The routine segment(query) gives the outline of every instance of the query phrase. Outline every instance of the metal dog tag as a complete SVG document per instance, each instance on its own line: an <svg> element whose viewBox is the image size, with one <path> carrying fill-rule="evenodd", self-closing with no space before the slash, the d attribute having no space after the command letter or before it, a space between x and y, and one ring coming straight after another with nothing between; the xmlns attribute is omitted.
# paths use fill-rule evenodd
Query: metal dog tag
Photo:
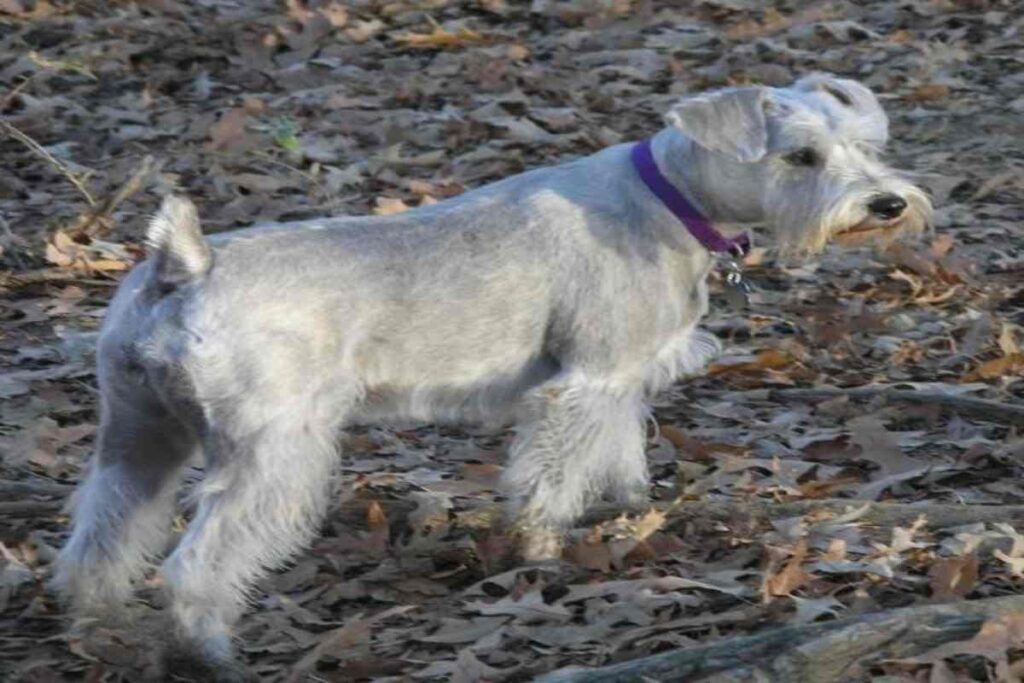
<svg viewBox="0 0 1024 683"><path fill-rule="evenodd" d="M736 259L725 259L725 267L724 280L726 285L724 295L729 306L736 309L746 309L749 304L749 295L754 290L749 281L744 275L741 264Z"/></svg>

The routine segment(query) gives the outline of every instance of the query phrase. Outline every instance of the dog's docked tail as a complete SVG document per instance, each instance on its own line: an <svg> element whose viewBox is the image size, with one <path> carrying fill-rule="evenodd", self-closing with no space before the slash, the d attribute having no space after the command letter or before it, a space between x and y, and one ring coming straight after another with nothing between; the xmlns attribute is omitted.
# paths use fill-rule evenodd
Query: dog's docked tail
<svg viewBox="0 0 1024 683"><path fill-rule="evenodd" d="M202 234L197 211L193 203L187 198L168 195L163 201L160 208L151 220L146 237L156 279L162 286L171 288L184 285L201 277L207 272L212 264L212 256L210 248Z"/></svg>

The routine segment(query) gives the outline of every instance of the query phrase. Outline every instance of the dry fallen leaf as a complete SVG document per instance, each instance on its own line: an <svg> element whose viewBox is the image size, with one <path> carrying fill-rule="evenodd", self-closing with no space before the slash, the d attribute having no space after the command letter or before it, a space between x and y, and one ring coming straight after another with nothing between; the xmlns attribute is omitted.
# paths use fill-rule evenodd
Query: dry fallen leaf
<svg viewBox="0 0 1024 683"><path fill-rule="evenodd" d="M353 649L369 643L372 626L393 616L404 614L417 608L412 605L392 607L367 618L358 615L351 619L343 626L323 634L316 646L292 667L288 679L289 683L297 683L306 679L306 674L313 669L320 660L328 655L337 657L351 653Z"/></svg>
<svg viewBox="0 0 1024 683"><path fill-rule="evenodd" d="M878 475L874 479L882 484L888 479L903 475L926 471L929 466L928 462L905 455L896 434L887 429L883 421L871 414L847 421L847 425L850 431L850 442L861 449L860 457L878 465L879 469ZM882 489L877 486L867 485L860 492L861 496L873 498L881 494Z"/></svg>
<svg viewBox="0 0 1024 683"><path fill-rule="evenodd" d="M977 555L972 553L959 557L943 558L936 561L929 572L932 597L940 601L944 601L964 597L974 589L979 577L979 561Z"/></svg>
<svg viewBox="0 0 1024 683"><path fill-rule="evenodd" d="M1010 571L1015 577L1024 578L1024 557L1013 556L1005 553L998 548L993 551L993 556L1007 564Z"/></svg>
<svg viewBox="0 0 1024 683"><path fill-rule="evenodd" d="M216 121L210 127L208 134L209 138L208 147L212 151L233 149L241 146L247 137L245 129L248 118L248 113L245 107L236 107L227 111Z"/></svg>
<svg viewBox="0 0 1024 683"><path fill-rule="evenodd" d="M906 99L911 102L930 102L947 99L951 93L951 89L946 84L928 84L918 87L909 94Z"/></svg>
<svg viewBox="0 0 1024 683"><path fill-rule="evenodd" d="M373 214L382 216L398 214L409 210L411 208L402 200L397 198L383 197L376 198L376 205L373 210Z"/></svg>
<svg viewBox="0 0 1024 683"><path fill-rule="evenodd" d="M349 16L348 10L340 0L332 0L325 5L318 8L318 10L328 21L334 28L342 28L347 25Z"/></svg>
<svg viewBox="0 0 1024 683"><path fill-rule="evenodd" d="M938 661L959 655L980 655L996 662L1005 662L1009 650L1020 646L1024 639L1024 614L1013 614L990 619L983 624L975 636L968 640L944 644L906 661L923 663Z"/></svg>
<svg viewBox="0 0 1024 683"><path fill-rule="evenodd" d="M380 504L376 501L370 501L366 511L366 516L368 531L365 539L366 543L365 547L367 554L373 557L383 557L387 552L390 541L390 525L386 514Z"/></svg>
<svg viewBox="0 0 1024 683"><path fill-rule="evenodd" d="M770 569L766 572L764 582L765 597L766 601L773 597L780 597L787 596L811 580L812 576L803 570L802 566L807 557L808 549L806 539L801 539L791 551L785 551L789 556L779 571L774 572Z"/></svg>
<svg viewBox="0 0 1024 683"><path fill-rule="evenodd" d="M1011 356L1022 353L1022 349L1019 342L1021 327L1004 322L1001 327L1000 334L998 338L998 342L1000 349L1004 356Z"/></svg>
<svg viewBox="0 0 1024 683"><path fill-rule="evenodd" d="M365 43L382 31L386 28L386 24L377 18L367 20L358 20L351 22L349 26L344 29L344 33L356 43L359 44Z"/></svg>
<svg viewBox="0 0 1024 683"><path fill-rule="evenodd" d="M111 250L103 248L102 243L83 244L72 240L64 231L58 230L52 234L45 247L45 255L48 262L63 268L70 268L87 273L99 273L125 271L131 267L132 263L124 249ZM112 258L116 255L121 258Z"/></svg>
<svg viewBox="0 0 1024 683"><path fill-rule="evenodd" d="M453 49L483 42L486 36L465 27L460 27L453 32L445 29L439 25L434 24L430 33L424 34L407 32L394 35L394 40L403 46L418 49Z"/></svg>
<svg viewBox="0 0 1024 683"><path fill-rule="evenodd" d="M1012 375L1024 374L1024 353L1014 353L1009 355L984 362L962 378L961 382L966 383L998 379Z"/></svg>
<svg viewBox="0 0 1024 683"><path fill-rule="evenodd" d="M16 19L24 21L33 21L59 14L63 11L47 0L2 0L0 3L0 14L5 14L13 16Z"/></svg>
<svg viewBox="0 0 1024 683"><path fill-rule="evenodd" d="M600 572L607 572L611 570L613 559L613 554L608 544L604 541L602 527L592 527L580 541L570 546L567 550L567 557L580 566Z"/></svg>
<svg viewBox="0 0 1024 683"><path fill-rule="evenodd" d="M794 360L788 353L775 349L768 349L760 352L753 361L728 364L716 363L711 365L708 370L709 376L716 376L730 374L740 374L760 372L766 370L782 370L793 364Z"/></svg>

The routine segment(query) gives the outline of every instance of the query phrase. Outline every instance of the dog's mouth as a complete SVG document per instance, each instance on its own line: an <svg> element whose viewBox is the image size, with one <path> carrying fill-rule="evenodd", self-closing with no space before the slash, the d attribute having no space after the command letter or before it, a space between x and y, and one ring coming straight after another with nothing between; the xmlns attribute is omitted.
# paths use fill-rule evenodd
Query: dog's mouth
<svg viewBox="0 0 1024 683"><path fill-rule="evenodd" d="M833 236L838 243L845 245L860 244L879 238L891 236L906 224L902 217L881 221L875 218L868 218L848 228L841 230Z"/></svg>

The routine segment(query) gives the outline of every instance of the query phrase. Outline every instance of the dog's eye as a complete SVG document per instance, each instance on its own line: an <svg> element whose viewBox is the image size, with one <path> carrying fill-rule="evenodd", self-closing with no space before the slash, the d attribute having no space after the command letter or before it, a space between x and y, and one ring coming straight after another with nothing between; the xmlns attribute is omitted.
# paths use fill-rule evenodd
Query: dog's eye
<svg viewBox="0 0 1024 683"><path fill-rule="evenodd" d="M872 160L880 160L883 155L883 150L876 145L865 143L857 144L857 149L868 158Z"/></svg>
<svg viewBox="0 0 1024 683"><path fill-rule="evenodd" d="M826 85L823 89L841 103L846 106L853 106L852 99L843 91L835 87L831 87Z"/></svg>
<svg viewBox="0 0 1024 683"><path fill-rule="evenodd" d="M816 151L811 148L801 148L784 156L786 162L794 166L808 167L816 165L819 161L819 157Z"/></svg>

